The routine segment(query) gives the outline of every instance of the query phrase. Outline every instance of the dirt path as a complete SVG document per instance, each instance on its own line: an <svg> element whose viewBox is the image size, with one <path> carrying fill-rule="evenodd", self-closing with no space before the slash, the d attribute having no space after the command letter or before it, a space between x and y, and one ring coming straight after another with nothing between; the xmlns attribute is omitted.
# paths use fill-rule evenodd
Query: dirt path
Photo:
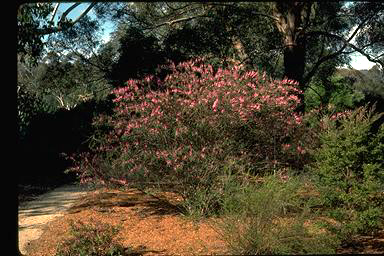
<svg viewBox="0 0 384 256"><path fill-rule="evenodd" d="M58 217L63 216L66 211L79 199L87 194L91 190L87 187L78 185L64 185L40 196L32 201L21 203L19 206L18 215L19 233L19 248L21 253L25 254L25 248L31 241L39 238L43 232L44 226Z"/></svg>

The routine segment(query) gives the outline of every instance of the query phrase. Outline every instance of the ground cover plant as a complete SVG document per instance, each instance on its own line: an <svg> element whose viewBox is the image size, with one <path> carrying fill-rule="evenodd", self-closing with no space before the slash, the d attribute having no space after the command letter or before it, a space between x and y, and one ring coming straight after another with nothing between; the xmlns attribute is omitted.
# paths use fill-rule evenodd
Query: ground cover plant
<svg viewBox="0 0 384 256"><path fill-rule="evenodd" d="M80 222L70 222L70 233L72 237L66 240L58 246L56 255L59 256L75 255L84 256L92 255L95 256L116 256L129 255L126 251L118 242L114 241L114 238L118 231L118 228L104 223L91 224L87 224Z"/></svg>

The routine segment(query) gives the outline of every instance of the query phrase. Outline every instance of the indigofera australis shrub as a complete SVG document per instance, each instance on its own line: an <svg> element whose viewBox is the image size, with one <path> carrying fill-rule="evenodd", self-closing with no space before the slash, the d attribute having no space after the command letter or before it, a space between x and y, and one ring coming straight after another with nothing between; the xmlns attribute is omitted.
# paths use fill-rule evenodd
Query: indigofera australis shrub
<svg viewBox="0 0 384 256"><path fill-rule="evenodd" d="M98 138L98 156L102 160L88 159L82 161L82 165L88 165L88 168L81 168L81 175L83 179L96 177L125 184L130 181L146 183L150 182L179 184L181 194L186 198L191 198L198 188L204 188L208 196L210 189L215 187L222 170L229 163L235 161L240 168L255 174L265 174L265 172L291 166L300 166L307 156L305 127L302 115L294 111L300 102L298 84L290 80L274 80L256 71L246 71L236 65L226 69L219 68L215 70L201 58L175 65L171 62L167 67L171 72L163 81L154 76L148 76L141 80L128 80L125 87L114 90L116 107L114 117L99 116L94 124L110 127L112 131ZM155 83L159 87L155 90L151 89Z"/></svg>

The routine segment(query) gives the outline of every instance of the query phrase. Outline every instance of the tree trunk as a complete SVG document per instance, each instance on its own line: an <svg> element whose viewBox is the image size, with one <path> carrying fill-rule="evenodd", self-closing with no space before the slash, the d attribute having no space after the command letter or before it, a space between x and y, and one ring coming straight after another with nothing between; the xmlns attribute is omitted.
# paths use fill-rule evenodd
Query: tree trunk
<svg viewBox="0 0 384 256"><path fill-rule="evenodd" d="M293 45L291 46L285 46L284 53L284 77L297 81L300 85L302 82L304 73L305 57L305 46L303 45Z"/></svg>
<svg viewBox="0 0 384 256"><path fill-rule="evenodd" d="M311 7L311 3L295 2L275 2L272 8L277 27L281 34L282 34L284 47L284 77L299 82L300 89L304 90L304 86L303 82L305 63L305 56L306 52L305 41L303 37L304 32L309 20L309 16ZM298 111L304 111L304 96L300 94L299 96L301 100L302 104L299 106Z"/></svg>
<svg viewBox="0 0 384 256"><path fill-rule="evenodd" d="M285 78L297 81L299 84L300 89L304 91L305 87L303 83L304 70L305 66L305 46L301 44L297 44L299 45L286 46L284 50L284 76ZM299 98L301 103L296 110L302 113L305 109L304 98L304 94L302 93L297 95Z"/></svg>

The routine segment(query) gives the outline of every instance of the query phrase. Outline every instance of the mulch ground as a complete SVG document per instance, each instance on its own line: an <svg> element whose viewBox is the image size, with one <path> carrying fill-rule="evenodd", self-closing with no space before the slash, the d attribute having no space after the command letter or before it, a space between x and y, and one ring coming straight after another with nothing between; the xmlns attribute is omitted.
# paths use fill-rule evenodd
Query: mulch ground
<svg viewBox="0 0 384 256"><path fill-rule="evenodd" d="M101 189L90 193L71 208L66 215L48 224L40 238L31 242L27 249L29 256L38 256L55 255L57 245L61 243L64 239L69 238L69 222L74 221L81 221L85 223L105 223L121 227L116 239L126 248L132 247L136 251L146 255L202 255L227 254L228 250L225 243L220 238L214 227L214 219L208 219L199 222L195 222L182 216L181 212L177 206L181 199L172 193L163 193L152 196L135 189L130 189L125 191L109 189ZM361 236L351 239L351 243L340 248L336 253L345 254L380 254L384 254L384 230L377 236Z"/></svg>
<svg viewBox="0 0 384 256"><path fill-rule="evenodd" d="M81 221L85 223L105 223L120 227L117 239L126 248L130 247L146 255L200 255L225 254L227 250L225 243L220 239L218 234L215 230L210 219L196 223L182 216L176 204L181 199L170 193L163 193L158 197L154 197L134 189L124 191L103 189L92 193L73 206L66 215L48 224L42 236L37 240L31 242L27 249L29 256L55 255L57 246L60 242L69 237L69 222L74 221Z"/></svg>

